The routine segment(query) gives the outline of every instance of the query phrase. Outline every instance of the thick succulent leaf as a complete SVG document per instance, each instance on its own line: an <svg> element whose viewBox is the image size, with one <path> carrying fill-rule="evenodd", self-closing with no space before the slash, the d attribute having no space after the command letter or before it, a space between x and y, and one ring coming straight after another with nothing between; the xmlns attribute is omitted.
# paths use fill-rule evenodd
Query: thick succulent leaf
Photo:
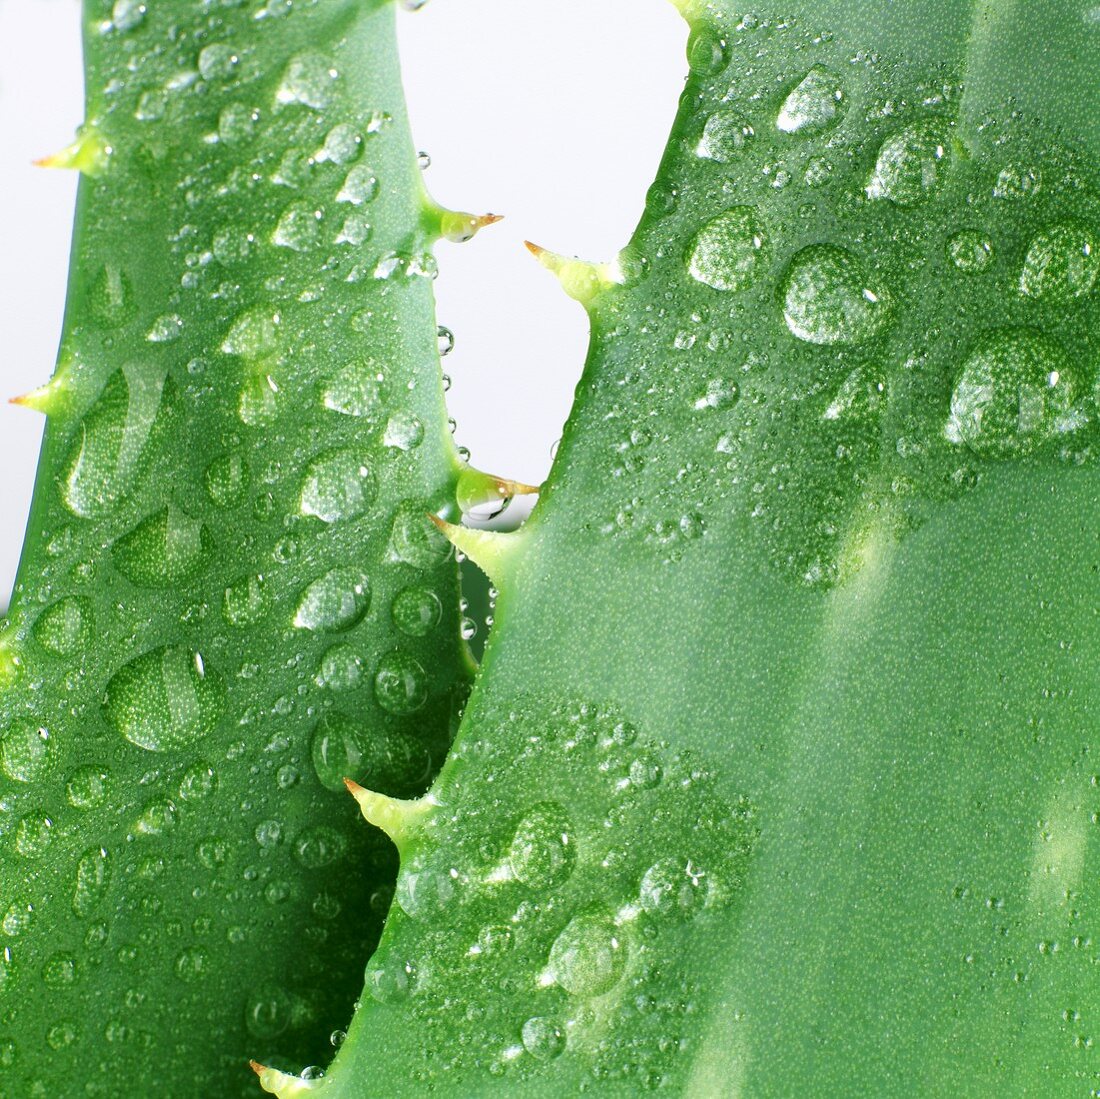
<svg viewBox="0 0 1100 1099"><path fill-rule="evenodd" d="M1097 775L1092 719L1100 704L1094 649L1100 577L1095 380L1100 211L1092 143L1100 117L1091 6L1075 1L763 4L755 12L681 0L691 25L690 74L671 143L620 271L544 259L591 312L592 349L547 490L525 530L498 540L451 532L501 587L494 635L451 757L425 800L396 804L358 790L365 815L394 834L403 860L394 905L348 1037L324 1080L260 1076L277 1095L634 1095L651 1087L679 1095L1092 1095L1097 1083Z"/></svg>
<svg viewBox="0 0 1100 1099"><path fill-rule="evenodd" d="M442 212L425 197L400 93L391 4L375 0L225 3L86 0L87 122L75 146L50 161L83 171L65 330L55 380L23 401L49 416L27 543L2 642L0 818L0 1095L232 1095L254 1089L249 1054L302 1063L330 1055L329 1034L348 1017L387 902L395 861L385 841L357 825L341 781L346 774L399 795L421 791L443 758L468 676L453 555L426 512L454 513L459 479L476 495L447 433L430 282L436 238L472 234L480 220Z"/></svg>

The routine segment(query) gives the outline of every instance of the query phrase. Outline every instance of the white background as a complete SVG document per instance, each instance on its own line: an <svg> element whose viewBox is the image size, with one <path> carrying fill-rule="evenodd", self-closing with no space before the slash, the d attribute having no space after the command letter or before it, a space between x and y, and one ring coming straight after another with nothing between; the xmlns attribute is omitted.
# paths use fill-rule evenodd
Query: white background
<svg viewBox="0 0 1100 1099"><path fill-rule="evenodd" d="M482 469L536 483L545 475L583 363L587 332L583 312L522 249L525 237L554 250L598 260L609 259L625 244L640 213L672 120L683 78L686 28L668 0L433 0L422 11L400 17L401 46L414 139L433 159L426 178L437 201L452 208L503 213L507 218L465 246L439 244L438 317L456 333L456 348L444 364L454 381L447 401L458 426L457 438ZM0 398L15 396L45 382L51 373L59 337L75 187L73 173L35 169L30 162L68 144L82 115L78 0L0 0ZM0 400L0 607L5 603L18 560L42 426L39 416Z"/></svg>

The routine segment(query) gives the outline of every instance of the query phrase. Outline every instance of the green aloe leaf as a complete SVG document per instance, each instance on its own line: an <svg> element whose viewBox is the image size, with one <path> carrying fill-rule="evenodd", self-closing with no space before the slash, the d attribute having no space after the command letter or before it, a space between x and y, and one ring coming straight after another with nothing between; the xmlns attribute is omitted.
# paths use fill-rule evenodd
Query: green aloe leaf
<svg viewBox="0 0 1100 1099"><path fill-rule="evenodd" d="M385 840L357 826L341 782L347 774L404 796L421 791L443 759L469 681L453 553L426 514L457 515L459 487L465 503L515 488L465 468L451 443L443 400L431 286L437 238L466 239L488 220L441 210L426 197L399 87L392 4L374 0L152 3L86 0L87 119L74 146L46 162L82 171L65 328L55 379L22 401L49 417L23 562L0 643L0 1096L231 1095L254 1090L247 1056L314 1062L331 1053L330 1033L347 1019L392 888L394 857Z"/></svg>
<svg viewBox="0 0 1100 1099"><path fill-rule="evenodd" d="M592 348L553 473L529 525L513 536L450 532L501 588L494 635L451 757L426 797L405 803L355 788L365 816L393 836L403 860L393 907L347 1039L324 1079L260 1070L263 1086L281 1096L667 1094L701 1096L1093 1095L1097 1087L1100 768L1095 759L1100 532L1095 383L1100 210L1094 149L1100 115L1094 65L1100 21L1082 0L762 3L751 17L734 4L685 0L690 73L671 141L636 234L616 265L593 267L539 252L591 314Z"/></svg>

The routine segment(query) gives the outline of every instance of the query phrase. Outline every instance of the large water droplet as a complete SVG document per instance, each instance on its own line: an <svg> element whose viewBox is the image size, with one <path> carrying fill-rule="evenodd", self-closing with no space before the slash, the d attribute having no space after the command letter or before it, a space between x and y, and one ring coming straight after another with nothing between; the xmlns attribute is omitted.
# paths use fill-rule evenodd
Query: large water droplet
<svg viewBox="0 0 1100 1099"><path fill-rule="evenodd" d="M821 244L809 246L795 255L781 283L780 293L787 325L793 335L808 342L823 345L860 342L875 334L889 316L890 304L882 288L872 283L861 260L852 253L834 245Z"/></svg>
<svg viewBox="0 0 1100 1099"><path fill-rule="evenodd" d="M1080 222L1064 222L1045 230L1033 239L1028 249L1019 280L1020 291L1032 298L1065 303L1090 293L1100 275L1100 257L1097 238L1089 228Z"/></svg>
<svg viewBox="0 0 1100 1099"><path fill-rule="evenodd" d="M108 888L110 877L110 863L108 851L102 847L94 847L84 853L77 865L72 902L72 909L77 916L83 918L89 915L103 898Z"/></svg>
<svg viewBox="0 0 1100 1099"><path fill-rule="evenodd" d="M776 121L777 128L783 133L794 134L816 134L831 128L840 121L847 109L847 100L838 77L823 66L814 66L789 94L782 105Z"/></svg>
<svg viewBox="0 0 1100 1099"><path fill-rule="evenodd" d="M355 518L363 514L373 501L376 493L376 481L366 460L351 450L337 450L319 456L307 468L300 495L300 511L305 515L314 516L327 523Z"/></svg>
<svg viewBox="0 0 1100 1099"><path fill-rule="evenodd" d="M409 451L418 447L423 440L425 434L423 424L415 414L405 411L394 412L387 423L383 437L383 444L387 447L405 451Z"/></svg>
<svg viewBox="0 0 1100 1099"><path fill-rule="evenodd" d="M742 152L754 136L753 128L740 113L733 110L722 109L715 112L707 119L696 150L697 155L702 158L725 164L735 160Z"/></svg>
<svg viewBox="0 0 1100 1099"><path fill-rule="evenodd" d="M146 366L130 365L112 374L95 404L83 419L71 450L61 487L65 503L76 515L86 518L97 518L110 512L131 489L144 469L144 456L156 425L169 415L174 394L173 384L163 371L151 370Z"/></svg>
<svg viewBox="0 0 1100 1099"><path fill-rule="evenodd" d="M394 517L390 543L390 551L393 557L416 568L427 570L439 566L451 557L452 549L450 542L428 517L429 506L413 501L407 501L398 507Z"/></svg>
<svg viewBox="0 0 1100 1099"><path fill-rule="evenodd" d="M287 208L280 217L272 236L272 242L278 246L287 248L297 252L306 252L317 246L320 241L320 220L317 209L301 204L296 204Z"/></svg>
<svg viewBox="0 0 1100 1099"><path fill-rule="evenodd" d="M342 833L327 825L312 825L303 830L294 841L293 852L298 862L307 869L320 869L337 861L344 855L347 845L346 837Z"/></svg>
<svg viewBox="0 0 1100 1099"><path fill-rule="evenodd" d="M361 571L349 565L333 569L309 585L302 594L294 618L294 626L318 632L336 632L348 629L360 622L368 611L371 599L370 579Z"/></svg>
<svg viewBox="0 0 1100 1099"><path fill-rule="evenodd" d="M358 781L363 777L364 759L370 754L372 738L361 725L338 711L330 711L324 715L314 731L311 743L311 751L314 768L321 783L328 789L339 791L344 789L344 778L352 778Z"/></svg>
<svg viewBox="0 0 1100 1099"><path fill-rule="evenodd" d="M967 358L951 398L951 412L945 433L951 441L965 444L978 453L993 457L1006 457L1025 453L1053 435L1080 427L1082 420L1071 407L1077 395L1076 375L1065 352L1058 343L1034 329L1009 328L984 336Z"/></svg>
<svg viewBox="0 0 1100 1099"><path fill-rule="evenodd" d="M298 104L318 110L326 108L332 100L337 72L323 55L317 52L306 52L291 58L276 93L276 101L281 104Z"/></svg>
<svg viewBox="0 0 1100 1099"><path fill-rule="evenodd" d="M48 652L61 657L76 656L87 647L94 630L94 616L91 603L83 598L70 596L57 601L45 610L36 621L32 631L36 642Z"/></svg>
<svg viewBox="0 0 1100 1099"><path fill-rule="evenodd" d="M204 472L204 482L209 496L217 506L225 508L236 506L244 497L250 481L248 467L242 455L234 452L222 456L213 460Z"/></svg>
<svg viewBox="0 0 1100 1099"><path fill-rule="evenodd" d="M725 211L707 223L695 238L688 261L688 271L698 281L719 290L734 291L743 289L752 283L763 268L766 255L766 239L763 227L754 209L747 206L738 206Z"/></svg>
<svg viewBox="0 0 1100 1099"><path fill-rule="evenodd" d="M221 350L227 354L240 356L249 359L256 359L273 353L278 347L278 327L280 323L280 315L256 308L242 314L231 325L221 346Z"/></svg>
<svg viewBox="0 0 1100 1099"><path fill-rule="evenodd" d="M330 379L322 392L322 402L326 408L348 416L367 417L376 415L380 409L381 394L377 371L365 363L350 363Z"/></svg>
<svg viewBox="0 0 1100 1099"><path fill-rule="evenodd" d="M428 689L427 673L415 658L399 650L395 650L383 656L377 667L374 682L375 697L381 707L388 712L399 715L411 714L422 708L427 699Z"/></svg>
<svg viewBox="0 0 1100 1099"><path fill-rule="evenodd" d="M4 732L0 747L0 759L5 774L13 780L26 783L38 782L48 774L54 761L55 754L54 745L46 728L29 719L18 719Z"/></svg>
<svg viewBox="0 0 1100 1099"><path fill-rule="evenodd" d="M671 919L684 920L692 918L706 905L711 886L707 873L689 859L669 857L660 860L648 869L641 879L639 897L642 907L648 912Z"/></svg>
<svg viewBox="0 0 1100 1099"><path fill-rule="evenodd" d="M87 810L96 808L104 803L108 790L108 773L97 766L88 765L80 768L73 772L66 785L66 794L69 804L76 809Z"/></svg>
<svg viewBox="0 0 1100 1099"><path fill-rule="evenodd" d="M239 420L248 427L262 427L272 424L278 415L278 385L269 374L253 374L244 379L239 390L237 408Z"/></svg>
<svg viewBox="0 0 1100 1099"><path fill-rule="evenodd" d="M356 205L362 205L370 202L377 196L379 189L378 179L366 165L356 165L348 172L343 185L336 197L336 201Z"/></svg>
<svg viewBox="0 0 1100 1099"><path fill-rule="evenodd" d="M391 613L394 624L402 632L410 636L424 636L440 623L442 616L442 605L437 595L430 588L420 585L414 585L404 589L395 596L391 609Z"/></svg>
<svg viewBox="0 0 1100 1099"><path fill-rule="evenodd" d="M223 594L222 611L226 622L233 627L244 628L259 624L270 610L271 602L265 579L262 575L250 574L239 578L227 586Z"/></svg>
<svg viewBox="0 0 1100 1099"><path fill-rule="evenodd" d="M588 912L575 917L561 932L551 948L549 959L549 973L556 982L570 994L584 998L600 995L612 988L621 978L626 965L627 949L610 916L601 912Z"/></svg>
<svg viewBox="0 0 1100 1099"><path fill-rule="evenodd" d="M143 520L139 525L123 536L112 546L112 557L118 570L135 585L150 587L163 587L179 583L196 575L211 559L214 549L214 537L206 525L185 515L177 508L169 506Z"/></svg>
<svg viewBox="0 0 1100 1099"><path fill-rule="evenodd" d="M214 729L224 709L225 687L219 676L208 670L199 654L184 647L166 646L145 653L120 669L107 684L103 710L111 724L132 744L148 750L172 750L192 745Z"/></svg>
<svg viewBox="0 0 1100 1099"><path fill-rule="evenodd" d="M355 689L361 684L363 676L363 665L358 653L348 644L336 644L329 648L323 655L317 679L318 684L333 691L346 691Z"/></svg>
<svg viewBox="0 0 1100 1099"><path fill-rule="evenodd" d="M867 196L873 199L884 198L905 207L917 205L932 197L941 186L949 163L950 145L942 127L932 124L915 124L901 130L887 138L880 150L872 177L866 189Z"/></svg>
<svg viewBox="0 0 1100 1099"><path fill-rule="evenodd" d="M527 1019L523 1024L521 1034L523 1045L528 1054L540 1061L551 1061L565 1050L566 1040L564 1033L552 1019L537 1016Z"/></svg>
<svg viewBox="0 0 1100 1099"><path fill-rule="evenodd" d="M240 59L235 50L229 45L225 43L214 43L202 48L198 56L198 67L201 78L208 82L218 82L226 80L234 74L239 63Z"/></svg>
<svg viewBox="0 0 1100 1099"><path fill-rule="evenodd" d="M993 257L993 245L989 238L983 233L977 230L967 229L952 235L947 242L947 256L951 263L960 271L967 274L975 274L987 269Z"/></svg>
<svg viewBox="0 0 1100 1099"><path fill-rule="evenodd" d="M508 859L515 878L534 889L544 889L561 884L571 875L576 859L576 850L571 824L564 808L556 802L545 802L535 806L518 825L509 849Z"/></svg>

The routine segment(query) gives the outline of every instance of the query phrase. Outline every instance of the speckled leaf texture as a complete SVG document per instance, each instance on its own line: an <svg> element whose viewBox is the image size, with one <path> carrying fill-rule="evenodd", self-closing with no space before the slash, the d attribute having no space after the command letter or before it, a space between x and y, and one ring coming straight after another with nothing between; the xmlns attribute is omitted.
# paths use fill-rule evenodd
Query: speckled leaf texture
<svg viewBox="0 0 1100 1099"><path fill-rule="evenodd" d="M393 888L394 855L386 839L362 826L341 782L346 775L401 796L421 792L442 761L469 684L454 555L427 514L455 515L458 479L477 494L447 430L431 286L436 238L470 236L482 221L438 209L424 193L397 75L393 5L375 0L86 1L83 12L87 75L87 121L76 144L50 161L82 171L64 336L55 380L22 401L49 416L28 537L0 648L0 1089L5 1099L80 1096L228 1096L256 1093L249 1055L303 1064L331 1057L330 1033L346 1024Z"/></svg>
<svg viewBox="0 0 1100 1099"><path fill-rule="evenodd" d="M400 803L355 788L365 815L394 835L402 857L394 903L347 1038L324 1078L261 1071L263 1086L281 1096L636 1096L1096 1096L1099 1084L1098 904L1100 507L1096 379L1100 15L1083 0L793 0L783 5L684 0L690 72L673 135L635 236L615 264L588 267L541 255L589 310L593 344L545 494L524 530L501 539L451 531L501 588L494 634L452 754L425 799Z"/></svg>

